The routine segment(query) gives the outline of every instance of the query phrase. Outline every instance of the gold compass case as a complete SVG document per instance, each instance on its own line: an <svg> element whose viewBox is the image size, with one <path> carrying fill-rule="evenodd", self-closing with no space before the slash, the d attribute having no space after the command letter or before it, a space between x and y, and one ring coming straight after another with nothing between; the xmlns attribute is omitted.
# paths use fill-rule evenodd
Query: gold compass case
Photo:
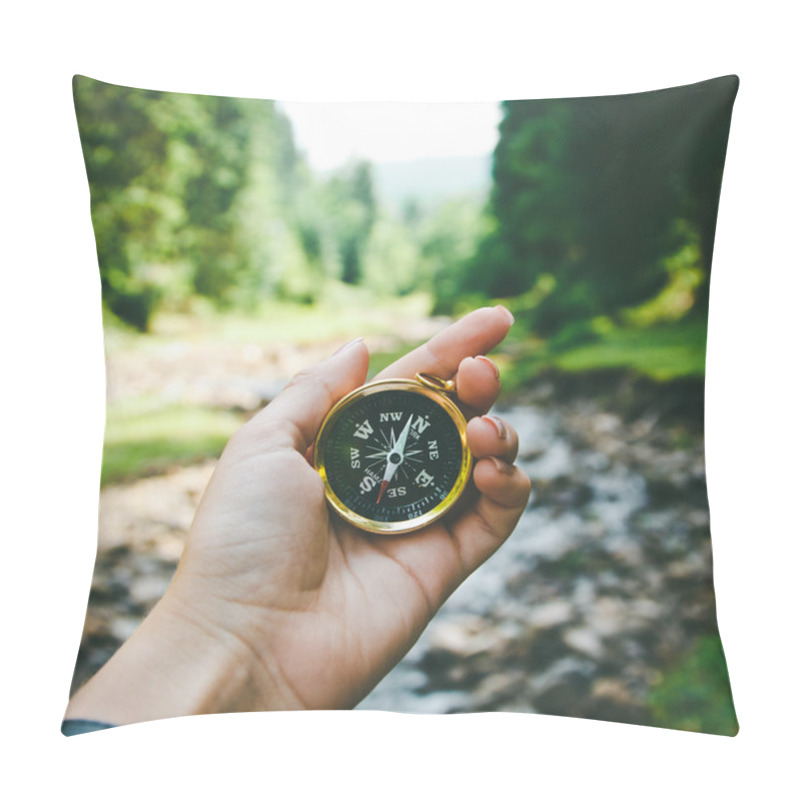
<svg viewBox="0 0 800 800"><path fill-rule="evenodd" d="M363 530L378 534L404 534L427 526L447 513L461 496L470 478L473 459L467 444L465 416L452 398L455 394L455 382L419 373L415 379L388 379L365 384L342 398L325 417L314 443L313 462L323 481L327 501L334 511L349 523ZM391 512L385 508L378 509L388 485L387 495L404 498L407 494L420 498L407 506L397 499ZM405 485L393 480L402 466L407 466ZM407 423L398 437L392 421L403 422ZM381 482L379 472L385 468L391 479ZM406 440L414 441L417 451L406 447ZM376 518L369 516L373 504ZM364 456L365 449L374 451ZM392 468L389 463L399 462Z"/></svg>

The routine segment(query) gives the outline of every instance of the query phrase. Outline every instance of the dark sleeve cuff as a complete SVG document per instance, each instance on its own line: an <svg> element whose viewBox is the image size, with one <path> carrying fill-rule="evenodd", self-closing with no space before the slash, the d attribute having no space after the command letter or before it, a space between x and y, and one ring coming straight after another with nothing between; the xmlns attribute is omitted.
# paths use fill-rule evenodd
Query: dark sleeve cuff
<svg viewBox="0 0 800 800"><path fill-rule="evenodd" d="M115 727L115 725L108 723L98 721L82 719L66 719L62 722L61 729L61 733L65 736L73 736L95 731L107 729Z"/></svg>

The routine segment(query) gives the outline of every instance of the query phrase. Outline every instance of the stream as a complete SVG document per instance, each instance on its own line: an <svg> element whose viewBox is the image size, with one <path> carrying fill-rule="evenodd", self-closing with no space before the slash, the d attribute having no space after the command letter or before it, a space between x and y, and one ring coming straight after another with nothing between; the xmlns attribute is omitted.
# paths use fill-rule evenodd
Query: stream
<svg viewBox="0 0 800 800"><path fill-rule="evenodd" d="M664 666L671 663L692 636L713 625L713 600L703 457L700 437L681 441L680 449L666 448L680 433L660 427L654 414L627 423L584 400L556 410L529 405L501 409L499 413L520 432L520 464L534 484L531 501L512 537L452 595L405 658L358 707L415 713L452 713L488 710L537 712L647 723L647 694Z"/></svg>

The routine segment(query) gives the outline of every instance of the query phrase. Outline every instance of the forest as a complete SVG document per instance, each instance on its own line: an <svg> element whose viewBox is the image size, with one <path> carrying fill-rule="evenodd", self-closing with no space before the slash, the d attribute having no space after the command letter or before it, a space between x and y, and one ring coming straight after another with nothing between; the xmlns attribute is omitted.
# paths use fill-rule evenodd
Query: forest
<svg viewBox="0 0 800 800"><path fill-rule="evenodd" d="M311 307L348 286L364 289L353 298L427 295L431 314L453 314L499 299L508 304L524 331L525 348L518 369L552 363L566 369L631 364L656 378L670 378L679 373L702 374L710 263L727 128L709 132L693 163L673 164L670 148L658 146L679 132L683 123L667 105L648 110L644 94L640 118L649 129L616 127L614 103L592 106L592 125L574 124L570 116L583 116L579 101L505 102L489 197L457 196L426 205L412 196L398 209L386 208L376 189L372 164L359 160L323 177L314 174L295 144L290 123L273 102L128 89L76 77L74 92L89 183L104 303L109 314L137 331L148 332L159 313L189 313L205 304L216 310L252 314L272 302ZM649 350L647 362L636 363L640 346Z"/></svg>

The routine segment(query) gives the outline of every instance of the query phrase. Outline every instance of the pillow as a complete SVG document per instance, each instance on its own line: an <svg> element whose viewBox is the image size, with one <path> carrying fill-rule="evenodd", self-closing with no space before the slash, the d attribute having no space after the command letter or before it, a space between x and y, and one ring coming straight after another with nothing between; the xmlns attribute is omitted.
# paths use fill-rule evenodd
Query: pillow
<svg viewBox="0 0 800 800"><path fill-rule="evenodd" d="M492 353L505 385L495 409L519 434L518 464L532 480L532 497L512 536L451 595L404 658L356 707L407 712L523 711L731 735L739 730L716 619L703 446L703 396L710 273L718 204L737 76L630 95L472 104L293 104L133 89L75 76L75 105L90 189L103 299L108 391L97 560L72 687L74 692L101 668L151 611L174 575L195 510L226 441L240 425L275 398L290 377L353 336L364 335L372 353L371 375L461 315L500 302L516 317L508 338ZM385 146L422 142L428 150L370 157L370 129ZM340 137L355 157L328 165L321 154ZM452 156L435 150L444 138Z"/></svg>

